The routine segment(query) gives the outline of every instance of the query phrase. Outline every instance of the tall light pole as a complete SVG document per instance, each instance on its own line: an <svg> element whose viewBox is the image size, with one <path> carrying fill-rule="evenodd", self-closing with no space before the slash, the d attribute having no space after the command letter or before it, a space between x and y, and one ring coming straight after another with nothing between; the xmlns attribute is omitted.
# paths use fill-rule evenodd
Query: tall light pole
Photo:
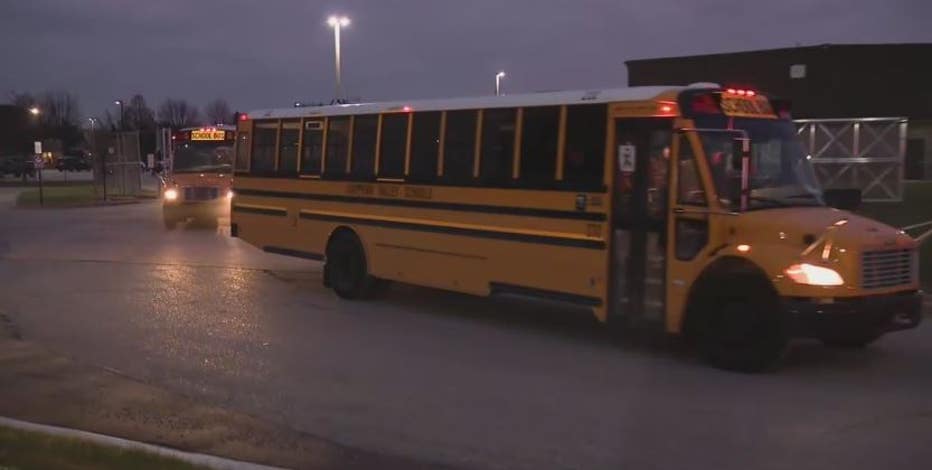
<svg viewBox="0 0 932 470"><path fill-rule="evenodd" d="M500 97L501 93L501 81L506 75L507 74L503 71L499 71L495 76L495 95Z"/></svg>
<svg viewBox="0 0 932 470"><path fill-rule="evenodd" d="M341 29L344 27L349 26L350 20L348 17L335 15L328 18L328 25L334 29L335 53L336 85L336 97L337 101L343 97L342 80L341 47Z"/></svg>
<svg viewBox="0 0 932 470"><path fill-rule="evenodd" d="M120 107L120 131L124 131L124 104L123 100L119 99L118 99L113 102Z"/></svg>

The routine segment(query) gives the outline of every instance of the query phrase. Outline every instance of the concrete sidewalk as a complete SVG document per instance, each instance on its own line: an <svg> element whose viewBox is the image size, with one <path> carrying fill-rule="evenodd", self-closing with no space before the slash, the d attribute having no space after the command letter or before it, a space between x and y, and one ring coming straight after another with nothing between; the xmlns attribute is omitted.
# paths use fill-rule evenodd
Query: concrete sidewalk
<svg viewBox="0 0 932 470"><path fill-rule="evenodd" d="M80 364L20 338L14 325L0 312L0 415L20 420L88 431L181 450L280 467L310 469L415 469L442 468L437 465L353 449L250 416L198 403L185 397L146 384L115 372Z"/></svg>

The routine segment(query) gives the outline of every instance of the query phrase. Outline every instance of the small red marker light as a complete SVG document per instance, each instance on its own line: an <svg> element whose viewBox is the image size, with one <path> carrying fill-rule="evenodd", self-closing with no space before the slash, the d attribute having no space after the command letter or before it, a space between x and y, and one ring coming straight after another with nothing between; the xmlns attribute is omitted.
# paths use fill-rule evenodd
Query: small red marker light
<svg viewBox="0 0 932 470"><path fill-rule="evenodd" d="M663 113L668 113L672 111L672 106L668 105L663 105L660 107L660 111Z"/></svg>
<svg viewBox="0 0 932 470"><path fill-rule="evenodd" d="M412 110L413 109L409 106L404 106L402 109L403 112L411 112Z"/></svg>
<svg viewBox="0 0 932 470"><path fill-rule="evenodd" d="M736 89L730 88L726 90L727 93L732 94L736 94Z"/></svg>
<svg viewBox="0 0 932 470"><path fill-rule="evenodd" d="M747 94L746 90L740 89L736 91L739 96L743 96Z"/></svg>
<svg viewBox="0 0 932 470"><path fill-rule="evenodd" d="M752 97L756 95L756 92L752 90L748 90L747 92L747 96Z"/></svg>
<svg viewBox="0 0 932 470"><path fill-rule="evenodd" d="M248 114L244 113L239 115L239 120L244 121L248 120L249 118Z"/></svg>

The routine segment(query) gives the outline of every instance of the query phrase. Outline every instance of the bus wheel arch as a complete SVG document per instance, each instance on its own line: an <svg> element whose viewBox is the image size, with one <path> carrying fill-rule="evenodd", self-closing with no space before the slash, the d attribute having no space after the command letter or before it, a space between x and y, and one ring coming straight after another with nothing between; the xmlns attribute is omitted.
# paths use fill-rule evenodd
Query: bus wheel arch
<svg viewBox="0 0 932 470"><path fill-rule="evenodd" d="M713 262L700 274L689 293L684 323L684 332L689 340L695 344L706 359L714 365L725 369L746 372L756 372L767 369L779 360L786 348L788 340L779 296L763 269L746 259L735 257L723 257Z"/></svg>
<svg viewBox="0 0 932 470"><path fill-rule="evenodd" d="M363 299L371 297L376 280L370 273L368 258L365 248L358 234L348 226L340 226L333 230L328 238L326 248L323 278L325 286L331 288L341 297L347 299Z"/></svg>

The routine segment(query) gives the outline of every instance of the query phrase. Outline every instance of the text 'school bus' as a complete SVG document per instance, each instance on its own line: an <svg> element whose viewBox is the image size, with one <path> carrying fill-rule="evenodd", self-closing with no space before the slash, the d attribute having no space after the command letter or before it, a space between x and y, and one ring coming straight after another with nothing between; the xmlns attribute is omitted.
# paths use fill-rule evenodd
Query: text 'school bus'
<svg viewBox="0 0 932 470"><path fill-rule="evenodd" d="M172 229L179 223L192 219L199 223L216 226L218 218L228 216L233 172L233 148L235 140L235 126L221 125L207 128L188 128L173 133L170 171L165 180L165 186L162 191L163 216L165 228Z"/></svg>
<svg viewBox="0 0 932 470"><path fill-rule="evenodd" d="M713 364L737 370L759 370L778 360L790 337L816 337L830 345L854 347L868 344L886 332L914 327L921 321L916 242L898 230L825 204L839 193L822 192L784 103L753 91L698 85L684 88L652 87L255 111L238 124L231 233L268 252L325 260L324 283L345 299L365 298L381 280L391 280L480 295L518 294L589 306L600 321L635 327L652 327L693 338Z"/></svg>

